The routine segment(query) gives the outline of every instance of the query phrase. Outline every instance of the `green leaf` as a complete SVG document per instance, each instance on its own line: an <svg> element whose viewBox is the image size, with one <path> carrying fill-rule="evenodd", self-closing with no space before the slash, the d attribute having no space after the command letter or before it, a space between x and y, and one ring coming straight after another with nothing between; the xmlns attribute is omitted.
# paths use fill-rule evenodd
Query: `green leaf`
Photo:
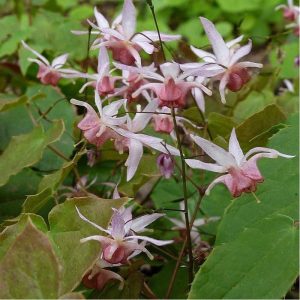
<svg viewBox="0 0 300 300"><path fill-rule="evenodd" d="M40 231L29 221L20 235L18 235L14 242L2 260L0 266L0 298L19 298L50 299L58 298L58 294L60 281L59 274L60 270L60 266L53 250L50 242L46 235Z"/></svg>
<svg viewBox="0 0 300 300"><path fill-rule="evenodd" d="M262 110L256 113L242 123L237 127L236 126L236 131L239 141L242 146L243 150L248 150L256 146L263 146L267 143L267 139L272 135L261 135L262 132L266 132L272 127L284 121L286 118L284 114L278 106L273 104L266 107ZM260 139L256 138L260 135L261 137Z"/></svg>
<svg viewBox="0 0 300 300"><path fill-rule="evenodd" d="M120 192L128 196L129 197L133 197L136 193L139 188L152 178L156 177L157 179L160 175L156 162L156 157L154 156L148 155L144 155L142 160L141 161L137 171L133 179L128 182L126 180L126 176L123 176L122 180L118 188Z"/></svg>
<svg viewBox="0 0 300 300"><path fill-rule="evenodd" d="M75 156L72 161L65 163L61 169L51 174L45 175L41 181L38 188L38 193L34 195L29 195L26 199L23 205L23 212L29 212L36 213L46 204L56 191L60 183L62 183L65 178L74 167L77 163L80 158L86 151L81 151L83 152L78 152Z"/></svg>
<svg viewBox="0 0 300 300"><path fill-rule="evenodd" d="M254 10L258 9L261 5L262 4L262 0L254 0L250 1L238 0L217 0L217 2L221 8L223 10L227 12L234 13L242 12L247 11Z"/></svg>
<svg viewBox="0 0 300 300"><path fill-rule="evenodd" d="M278 299L284 297L298 275L298 239L299 235L295 224L298 217L298 163L296 158L292 159L277 158L279 159L265 159L260 162L259 166L265 179L264 183L260 184L256 195L262 203L257 203L251 194L244 195L234 200L228 207L219 226L215 248L196 276L188 298L213 299L222 299L226 298L237 299ZM289 154L298 154L298 118L296 114L286 122L291 126L283 129L271 138L269 146L279 151Z"/></svg>
<svg viewBox="0 0 300 300"><path fill-rule="evenodd" d="M20 233L24 230L25 226L30 222L34 224L36 228L43 232L47 232L48 229L46 224L43 218L40 216L33 214L22 214L19 219L18 222L12 225L5 227L5 229L1 232L0 237L0 261L1 261L4 255Z"/></svg>
<svg viewBox="0 0 300 300"><path fill-rule="evenodd" d="M253 91L242 101L238 103L234 110L234 117L238 120L243 121L250 117L257 112L264 109L267 106L275 103L275 98L274 93L268 90L266 90L261 92Z"/></svg>
<svg viewBox="0 0 300 300"><path fill-rule="evenodd" d="M118 208L127 202L127 198L122 198L114 200L97 198L95 195L90 197L85 197L69 199L62 204L53 208L49 215L50 231L49 236L53 242L55 250L63 267L60 296L73 290L81 280L83 276L93 264L99 255L100 247L99 243L93 241L81 244L79 239L96 234L103 234L91 225L85 222L80 218L75 209L75 204L82 214L90 220L105 228L107 227L113 212L112 208Z"/></svg>
<svg viewBox="0 0 300 300"><path fill-rule="evenodd" d="M27 96L23 96L16 99L6 99L1 96L0 103L0 112L4 111L19 105L22 104L26 103L28 101L28 97Z"/></svg>
<svg viewBox="0 0 300 300"><path fill-rule="evenodd" d="M41 127L36 127L33 131L28 134L13 137L10 143L3 153L0 157L0 169L5 171L0 174L0 186L5 184L11 176L16 174L24 168L32 165L39 161L46 146L58 140L61 136L64 130L64 124L61 120L55 122L52 127L45 133Z"/></svg>
<svg viewBox="0 0 300 300"><path fill-rule="evenodd" d="M232 130L232 128L236 126L236 122L230 117L217 113L214 112L209 114L208 119L208 127L210 131L214 137L218 135L222 136L226 136L230 134Z"/></svg>
<svg viewBox="0 0 300 300"><path fill-rule="evenodd" d="M273 50L270 54L270 60L272 65L280 70L279 74L280 78L284 79L289 78L295 78L299 77L298 67L296 66L295 65L294 61L295 59L298 55L299 50L298 43L296 42L291 42L293 43L288 43L284 44L280 50L276 49ZM280 54L277 52L280 51Z"/></svg>

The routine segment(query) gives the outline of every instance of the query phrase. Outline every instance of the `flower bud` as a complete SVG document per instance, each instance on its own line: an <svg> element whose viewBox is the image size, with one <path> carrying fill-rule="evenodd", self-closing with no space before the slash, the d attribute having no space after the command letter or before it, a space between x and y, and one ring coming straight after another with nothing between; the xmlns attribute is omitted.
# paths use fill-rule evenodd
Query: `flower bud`
<svg viewBox="0 0 300 300"><path fill-rule="evenodd" d="M229 75L229 79L227 84L227 88L232 91L235 92L240 90L243 86L243 85L247 83L250 79L251 78L247 69L245 68L233 68Z"/></svg>
<svg viewBox="0 0 300 300"><path fill-rule="evenodd" d="M163 154L163 153L159 155L157 159L157 164L159 168L162 175L167 179L168 179L171 177L174 170L174 162L171 156L167 154Z"/></svg>

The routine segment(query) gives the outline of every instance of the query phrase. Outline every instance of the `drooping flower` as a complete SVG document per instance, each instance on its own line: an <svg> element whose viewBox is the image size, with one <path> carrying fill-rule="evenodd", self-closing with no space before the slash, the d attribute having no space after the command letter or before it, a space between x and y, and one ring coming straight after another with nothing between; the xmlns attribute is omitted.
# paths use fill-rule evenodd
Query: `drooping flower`
<svg viewBox="0 0 300 300"><path fill-rule="evenodd" d="M196 81L188 82L183 80L190 75L182 72L181 74L180 65L174 62L168 62L160 65L161 75L154 72L145 72L144 76L151 79L159 81L159 83L149 83L142 86L131 96L136 97L143 91L150 89L155 93L159 100L160 106L175 107L181 107L185 106L187 93L194 88L198 88L205 92L206 94L211 95L211 91L202 84ZM204 74L209 74L209 71L203 70L202 71L198 70Z"/></svg>
<svg viewBox="0 0 300 300"><path fill-rule="evenodd" d="M66 63L68 56L68 54L64 54L57 57L53 60L51 64L50 63L46 58L35 50L30 47L22 40L22 44L24 48L32 52L37 58L28 58L29 61L37 63L39 67L37 77L41 82L42 83L47 85L49 84L53 86L56 86L61 77L63 77L65 73L69 71L68 69L62 69L62 66Z"/></svg>
<svg viewBox="0 0 300 300"><path fill-rule="evenodd" d="M165 154L163 153L159 155L157 159L157 164L159 168L162 175L167 179L171 178L172 175L174 171L175 164L172 158L169 154Z"/></svg>
<svg viewBox="0 0 300 300"><path fill-rule="evenodd" d="M101 258L107 262L112 264L125 263L134 256L143 251L151 260L153 258L150 252L145 247L145 242L149 242L159 246L170 244L173 242L168 240L166 241L159 240L146 236L141 236L136 234L146 231L148 225L164 215L164 214L155 213L139 217L135 219L132 218L131 208L127 208L115 209L109 226L105 229L83 216L76 206L76 209L81 219L92 225L107 235L108 236L96 235L81 239L82 243L92 240L100 241L102 250ZM145 241L141 243L137 241Z"/></svg>
<svg viewBox="0 0 300 300"><path fill-rule="evenodd" d="M251 40L249 40L248 44L242 47L238 47L237 44L242 40L243 36L241 36L227 43L225 43L222 37L215 27L213 23L206 18L200 17L204 29L212 46L214 54L196 48L191 45L191 50L206 63L208 70L215 70L217 75L213 78L220 81L219 90L221 97L221 101L225 104L225 87L232 91L238 91L249 81L251 77L247 68L262 68L263 64L246 61L239 62L241 58L242 58L250 53L252 46ZM190 69L192 75L202 76L202 74L198 74L197 69L198 67L194 64ZM201 63L198 68L203 70L203 63Z"/></svg>
<svg viewBox="0 0 300 300"><path fill-rule="evenodd" d="M217 162L215 164L203 162L195 159L185 159L186 163L192 168L208 170L214 172L226 174L217 178L210 184L206 190L206 194L208 195L213 187L218 183L222 183L226 185L233 197L238 197L244 192L255 192L257 184L263 182L264 179L257 166L257 160L264 157L267 158L276 158L279 156L287 158L293 158L294 156L283 154L273 149L262 147L256 147L250 150L244 155L236 136L235 129L233 129L229 141L229 152L211 142L204 139L198 136L191 135L192 138L198 146L202 148L204 152Z"/></svg>
<svg viewBox="0 0 300 300"><path fill-rule="evenodd" d="M199 218L194 220L193 225L190 232L191 238L193 244L199 244L201 240L200 232L199 231L199 227L207 223L212 221L216 221L220 219L220 217L214 216L213 217L203 218ZM178 230L183 233L183 237L185 238L186 234L186 227L184 211L185 208L183 200L180 203L180 208L181 212L180 215L181 219L173 218L167 218L176 226L171 229Z"/></svg>
<svg viewBox="0 0 300 300"><path fill-rule="evenodd" d="M283 11L283 16L285 20L293 22L294 21L295 21L300 13L300 9L299 6L295 6L293 2L293 0L287 0L287 5L282 4L277 6L275 9L278 10L282 9Z"/></svg>
<svg viewBox="0 0 300 300"><path fill-rule="evenodd" d="M117 265L111 264L102 259L99 259L88 273L83 277L82 281L85 286L89 288L97 289L98 290L102 290L107 283L112 280L116 280L120 281L119 290L123 289L124 285L124 279L118 274L110 270L107 270L107 268L112 267L119 266Z"/></svg>
<svg viewBox="0 0 300 300"><path fill-rule="evenodd" d="M83 106L87 109L87 113L83 119L77 124L78 128L82 130L86 139L92 144L96 145L98 147L102 146L104 142L114 137L116 135L112 129L113 126L120 126L126 122L126 116L120 117L116 116L120 107L124 104L124 100L119 100L115 101L108 105L103 108L101 100L97 91L95 91L95 103L99 112L99 116L95 111L92 106L85 102L76 100L77 99L71 99L71 103L75 105Z"/></svg>
<svg viewBox="0 0 300 300"><path fill-rule="evenodd" d="M157 32L147 31L136 33L136 10L131 0L125 0L121 14L113 22L111 27L105 17L95 8L94 10L97 26L88 20L93 29L93 34L99 34L100 36L93 44L92 48L95 49L104 46L111 50L112 52L113 59L127 65L133 65L136 61L139 65L141 62L139 52L143 49L146 53L151 54L154 52L155 48L152 43L158 41L159 39ZM180 35L170 35L161 33L160 36L163 41L171 41L179 39ZM88 33L86 32L80 32L76 31L73 33L77 34Z"/></svg>
<svg viewBox="0 0 300 300"><path fill-rule="evenodd" d="M121 95L128 100L128 104L129 103L135 100L132 95L135 91L143 85L147 84L149 82L144 75L150 72L154 72L157 70L154 65L154 63L148 66L143 66L139 65L135 66L130 66L118 63L113 63L116 68L122 70L122 74L124 86L117 89L114 95L115 96ZM143 91L142 94L145 99L149 102L152 100L150 96L147 91Z"/></svg>
<svg viewBox="0 0 300 300"><path fill-rule="evenodd" d="M156 112L158 113L154 114L153 113L153 118L154 130L157 132L166 133L170 134L174 129L174 125L172 115L171 117L171 112L170 108L166 107L162 107L161 109L157 109Z"/></svg>
<svg viewBox="0 0 300 300"><path fill-rule="evenodd" d="M97 74L90 74L80 73L75 71L73 75L71 74L68 76L73 78L78 77L89 79L89 81L83 85L79 92L82 93L87 86L93 86L101 97L114 94L115 92L115 82L123 78L119 76L112 76L110 73L110 63L109 58L106 47L101 47L99 53L98 57L98 61Z"/></svg>

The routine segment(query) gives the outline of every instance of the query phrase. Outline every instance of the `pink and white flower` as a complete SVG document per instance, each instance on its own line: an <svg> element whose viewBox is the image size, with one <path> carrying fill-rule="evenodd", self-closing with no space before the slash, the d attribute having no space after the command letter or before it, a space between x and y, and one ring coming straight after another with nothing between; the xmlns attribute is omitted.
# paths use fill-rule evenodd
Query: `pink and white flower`
<svg viewBox="0 0 300 300"><path fill-rule="evenodd" d="M117 264L119 263L124 264L134 256L142 252L144 252L151 260L153 257L149 251L145 247L145 242L149 242L158 246L166 245L173 242L169 240L165 241L158 240L147 236L141 236L136 234L146 231L148 225L164 215L164 214L155 213L139 217L135 219L132 218L131 208L112 209L115 210L110 223L106 229L89 220L81 214L81 213L76 206L76 209L81 219L107 234L107 236L99 235L95 235L84 238L80 240L83 243L91 240L95 240L101 243L102 251L101 258L107 262L113 264ZM139 241L145 241L140 244Z"/></svg>
<svg viewBox="0 0 300 300"><path fill-rule="evenodd" d="M215 78L216 80L220 80L219 90L222 102L226 104L225 95L225 87L234 92L239 90L249 81L251 77L247 68L262 68L263 64L246 61L239 62L241 58L242 58L250 53L252 46L251 40L250 39L247 45L240 47L236 44L242 40L243 36L241 36L227 43L225 43L222 37L215 27L213 23L206 18L200 17L204 29L212 46L214 54L196 48L191 45L191 50L206 63L208 70L214 70L219 73ZM190 71L195 71L190 75L195 75L202 76L202 74L198 74L197 69L198 67L194 64L190 69ZM203 63L201 63L198 69L203 69Z"/></svg>
<svg viewBox="0 0 300 300"><path fill-rule="evenodd" d="M168 62L160 65L160 70L163 75L153 72L144 72L144 77L159 81L159 83L148 83L142 86L134 93L133 92L133 97L137 97L142 91L147 90L151 90L155 93L159 100L160 106L175 107L181 107L185 106L187 93L194 88L198 88L205 92L206 94L211 95L211 91L202 84L196 81L188 82L184 80L190 74L181 72L179 64L172 62L173 63ZM202 72L202 75L209 74L209 71L203 70L198 70L199 73Z"/></svg>
<svg viewBox="0 0 300 300"><path fill-rule="evenodd" d="M162 175L167 179L171 178L172 175L174 171L175 163L170 155L162 153L162 154L159 155L157 159L157 164L159 168Z"/></svg>
<svg viewBox="0 0 300 300"><path fill-rule="evenodd" d="M264 157L267 158L276 158L279 156L287 158L293 158L294 156L283 154L273 149L262 147L256 147L250 150L244 155L236 136L235 129L233 129L229 141L229 153L217 145L198 136L191 135L192 138L198 146L202 148L206 154L216 161L216 164L208 163L193 159L185 159L186 163L192 168L207 170L219 173L224 173L226 174L217 178L210 184L206 190L206 194L208 195L213 187L218 183L222 183L226 185L233 197L238 197L244 192L255 192L257 184L263 182L264 179L257 166L257 160Z"/></svg>
<svg viewBox="0 0 300 300"><path fill-rule="evenodd" d="M74 99L70 101L72 104L85 107L87 109L87 113L83 119L77 124L78 128L82 130L85 138L92 144L96 145L98 147L102 146L108 139L114 138L116 134L112 128L116 126L120 126L126 122L126 116L120 117L116 116L120 107L124 104L124 99L115 101L108 105L103 108L101 100L99 95L97 91L95 91L95 103L98 109L99 115L98 114L91 105L85 102Z"/></svg>
<svg viewBox="0 0 300 300"><path fill-rule="evenodd" d="M294 4L293 0L287 0L287 5L282 4L277 6L275 9L278 10L282 9L283 11L283 16L285 19L285 20L293 22L294 20L295 22L300 13L300 9L299 6L294 5Z"/></svg>
<svg viewBox="0 0 300 300"><path fill-rule="evenodd" d="M124 285L124 279L118 274L110 270L106 269L110 267L120 266L117 264L118 265L111 264L102 259L99 259L88 273L83 277L82 282L86 287L95 289L100 290L102 290L107 283L112 280L116 280L120 281L119 290L123 289Z"/></svg>
<svg viewBox="0 0 300 300"><path fill-rule="evenodd" d="M101 47L99 53L98 57L98 61L97 74L86 74L75 71L73 76L71 73L69 77L78 77L90 79L91 80L83 85L79 92L82 93L87 86L91 86L95 88L101 97L114 94L115 92L115 82L123 78L119 76L111 76L110 71L110 63L109 58L106 47Z"/></svg>
<svg viewBox="0 0 300 300"><path fill-rule="evenodd" d="M95 8L94 10L97 26L88 20L89 23L94 30L93 33L97 33L101 36L93 44L92 49L95 49L104 46L111 50L112 52L113 59L127 65L131 65L135 63L141 64L141 59L139 52L143 49L146 53L151 54L156 50L152 43L159 40L158 32L144 31L140 33L136 33L136 10L131 0L125 0L121 14L113 22L111 28L105 17ZM161 33L160 36L163 41L171 41L180 39L180 35L170 35ZM77 34L85 33L87 32L73 32Z"/></svg>
<svg viewBox="0 0 300 300"><path fill-rule="evenodd" d="M71 71L67 69L62 69L62 66L66 63L68 56L68 54L64 54L57 57L53 60L51 64L50 63L46 58L35 50L30 47L22 40L21 42L24 48L32 52L37 58L28 58L29 61L37 63L39 67L37 77L42 83L47 85L49 84L53 86L56 86L61 77L64 77L65 72Z"/></svg>

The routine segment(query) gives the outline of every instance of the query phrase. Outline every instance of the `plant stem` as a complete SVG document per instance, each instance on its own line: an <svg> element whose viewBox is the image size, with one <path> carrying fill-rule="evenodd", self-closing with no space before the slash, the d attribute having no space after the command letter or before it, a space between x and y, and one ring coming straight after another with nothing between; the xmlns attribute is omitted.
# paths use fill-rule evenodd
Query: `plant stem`
<svg viewBox="0 0 300 300"><path fill-rule="evenodd" d="M180 137L176 120L175 111L173 106L172 109L172 115L177 139L178 149L180 153L181 163L181 171L183 187L184 208L184 212L186 228L186 232L187 236L186 240L188 249L189 263L189 276L188 280L189 284L191 284L193 280L193 260L192 245L190 231L189 220L188 203L187 199L188 199L187 189L186 176L185 162Z"/></svg>
<svg viewBox="0 0 300 300"><path fill-rule="evenodd" d="M176 277L184 252L187 242L187 238L186 238L183 243L182 248L178 257L175 268L172 274L172 275L165 298L168 299L170 296L173 289L174 284ZM198 210L200 206L201 202L203 198L203 193L202 195L200 190L199 192L199 197L192 217L191 220L189 228L191 230L193 226L194 221L195 221Z"/></svg>
<svg viewBox="0 0 300 300"><path fill-rule="evenodd" d="M158 24L155 13L154 8L152 1L153 0L147 0L147 3L151 11L154 21L156 29L158 34L161 50L163 55L164 61L166 61L166 57L164 51L163 44L161 38L159 29Z"/></svg>

